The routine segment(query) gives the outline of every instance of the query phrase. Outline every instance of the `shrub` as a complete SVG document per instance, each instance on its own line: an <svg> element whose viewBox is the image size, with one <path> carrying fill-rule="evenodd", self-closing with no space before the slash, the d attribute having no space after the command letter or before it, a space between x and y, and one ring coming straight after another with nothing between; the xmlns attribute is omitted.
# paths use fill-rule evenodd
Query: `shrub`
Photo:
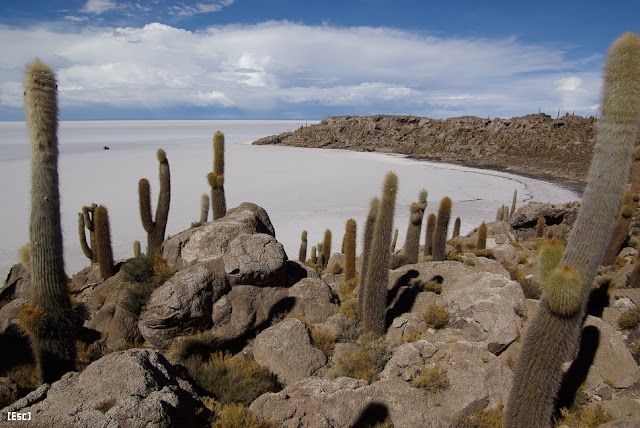
<svg viewBox="0 0 640 428"><path fill-rule="evenodd" d="M640 321L640 314L638 310L634 311L629 311L622 313L618 319L618 326L622 329L632 329L636 327Z"/></svg>
<svg viewBox="0 0 640 428"><path fill-rule="evenodd" d="M449 385L449 381L446 370L441 364L437 364L434 366L421 369L419 375L412 379L411 384L412 387L420 389L426 393L436 393L446 389Z"/></svg>
<svg viewBox="0 0 640 428"><path fill-rule="evenodd" d="M179 362L184 361L194 356L198 356L203 357L211 354L217 350L221 343L221 339L216 335L209 331L205 331L177 338L170 344L169 350L169 354L172 360Z"/></svg>
<svg viewBox="0 0 640 428"><path fill-rule="evenodd" d="M321 350L327 357L331 357L334 352L336 338L330 333L320 328L315 327L311 327L311 339L313 346Z"/></svg>
<svg viewBox="0 0 640 428"><path fill-rule="evenodd" d="M329 268L328 268L324 271L325 273L334 274L338 275L339 274L343 273L344 269L342 265L339 263L335 263Z"/></svg>
<svg viewBox="0 0 640 428"><path fill-rule="evenodd" d="M203 388L214 396L222 403L241 403L248 405L260 395L266 392L276 392L280 388L275 378L266 368L251 360L216 351L206 363L196 357L189 358L185 364L192 378Z"/></svg>
<svg viewBox="0 0 640 428"><path fill-rule="evenodd" d="M601 405L594 408L586 407L582 407L572 410L565 408L560 409L561 416L558 420L554 421L554 427L568 426L571 428L596 428L605 423L613 420L613 417L609 413L605 411Z"/></svg>
<svg viewBox="0 0 640 428"><path fill-rule="evenodd" d="M453 424L457 428L503 428L503 405L492 409L488 409L478 410L469 415L458 420Z"/></svg>
<svg viewBox="0 0 640 428"><path fill-rule="evenodd" d="M358 342L361 346L367 352L374 367L377 372L381 372L387 363L393 355L393 349L384 339L384 337L377 336L371 333L365 333L359 338Z"/></svg>
<svg viewBox="0 0 640 428"><path fill-rule="evenodd" d="M484 257L493 260L495 260L495 256L492 250L490 249L475 249L471 251L474 254L478 257Z"/></svg>
<svg viewBox="0 0 640 428"><path fill-rule="evenodd" d="M149 281L154 276L154 265L152 259L144 255L140 255L140 256L129 259L122 265L121 270L123 273L123 277L127 282L144 283Z"/></svg>
<svg viewBox="0 0 640 428"><path fill-rule="evenodd" d="M436 304L430 304L427 309L423 316L424 321L426 322L428 326L436 329L440 329L445 327L448 323L448 318L449 314L447 308Z"/></svg>
<svg viewBox="0 0 640 428"><path fill-rule="evenodd" d="M420 340L422 335L420 331L413 331L415 332L403 334L400 339L401 343L408 343L415 342L419 340Z"/></svg>
<svg viewBox="0 0 640 428"><path fill-rule="evenodd" d="M214 408L216 414L216 418L212 424L212 428L268 428L272 425L261 421L252 413L246 405L234 403L224 404L217 403Z"/></svg>
<svg viewBox="0 0 640 428"><path fill-rule="evenodd" d="M338 286L338 296L341 302L344 302L353 298L354 298L354 291L357 286L359 280L357 276L349 280L341 282Z"/></svg>
<svg viewBox="0 0 640 428"><path fill-rule="evenodd" d="M370 383L378 380L378 373L375 369L372 361L369 355L365 349L361 348L357 352L346 354L337 360L335 364L330 370L330 377L335 379L336 378L344 376L359 379L363 379Z"/></svg>

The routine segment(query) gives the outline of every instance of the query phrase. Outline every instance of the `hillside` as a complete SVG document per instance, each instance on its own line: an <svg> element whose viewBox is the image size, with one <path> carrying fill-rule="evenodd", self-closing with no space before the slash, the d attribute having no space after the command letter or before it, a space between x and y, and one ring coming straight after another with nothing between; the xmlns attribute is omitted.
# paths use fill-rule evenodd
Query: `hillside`
<svg viewBox="0 0 640 428"><path fill-rule="evenodd" d="M464 164L484 168L503 169L522 174L582 184L586 178L595 138L595 119L567 115L554 120L548 114L532 114L508 119L490 119L468 116L445 119L432 119L413 116L398 116L382 115L361 117L357 116L340 116L325 118L319 124L302 127L295 131L263 138L252 143L257 145L274 144L302 147L342 149L406 154L413 158Z"/></svg>

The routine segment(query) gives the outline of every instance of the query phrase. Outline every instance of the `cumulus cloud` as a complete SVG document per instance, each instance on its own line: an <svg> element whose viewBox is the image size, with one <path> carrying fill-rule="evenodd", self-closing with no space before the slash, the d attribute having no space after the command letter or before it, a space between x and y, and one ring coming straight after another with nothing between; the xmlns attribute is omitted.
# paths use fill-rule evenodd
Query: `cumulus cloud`
<svg viewBox="0 0 640 428"><path fill-rule="evenodd" d="M556 48L523 43L514 38L497 39L432 37L390 28L310 26L288 22L268 22L254 25L231 25L211 27L195 32L157 23L138 28L96 27L73 31L63 31L52 27L22 28L0 27L0 37L5 43L0 79L0 103L17 109L22 107L21 70L37 55L58 70L61 106L149 107L231 107L250 116L252 112L273 109L312 113L319 106L327 108L339 107L360 114L375 112L398 112L434 116L466 114L508 116L533 112L539 109L591 111L599 98L600 73L586 68L591 63L583 59L569 60L566 53ZM224 0L214 3L228 7L234 0Z"/></svg>
<svg viewBox="0 0 640 428"><path fill-rule="evenodd" d="M108 10L113 9L117 7L115 0L87 0L87 1L82 11L88 13L97 14L101 14Z"/></svg>

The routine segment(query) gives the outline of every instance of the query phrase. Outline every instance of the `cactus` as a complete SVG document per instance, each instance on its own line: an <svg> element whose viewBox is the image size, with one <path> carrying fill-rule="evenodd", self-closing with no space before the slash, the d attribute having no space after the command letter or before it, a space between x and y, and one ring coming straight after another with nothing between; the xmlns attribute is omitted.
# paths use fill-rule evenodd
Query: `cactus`
<svg viewBox="0 0 640 428"><path fill-rule="evenodd" d="M510 208L509 218L513 217L514 214L516 209L517 199L517 189L515 189L513 195L511 209Z"/></svg>
<svg viewBox="0 0 640 428"><path fill-rule="evenodd" d="M398 182L396 173L388 172L385 178L374 229L373 233L366 277L364 281L362 306L363 314L362 318L364 331L377 335L381 335L385 333L386 302L388 282L390 254L389 250L392 236L396 197Z"/></svg>
<svg viewBox="0 0 640 428"><path fill-rule="evenodd" d="M451 199L445 196L440 203L433 239L433 249L432 251L433 261L444 261L446 258L446 248L447 232L451 213L452 203Z"/></svg>
<svg viewBox="0 0 640 428"><path fill-rule="evenodd" d="M331 255L332 235L330 230L326 228L324 235L322 244L322 248L318 250L322 252L322 260L323 264L321 266L323 269L327 267L328 262Z"/></svg>
<svg viewBox="0 0 640 428"><path fill-rule="evenodd" d="M396 248L399 231L398 228L395 228L393 237L390 249L391 252L394 253Z"/></svg>
<svg viewBox="0 0 640 428"><path fill-rule="evenodd" d="M544 232L546 223L545 217L539 217L537 221L536 228L536 238L541 238L544 236Z"/></svg>
<svg viewBox="0 0 640 428"><path fill-rule="evenodd" d="M632 166L630 172L629 181L630 185L628 191L634 195L640 194L640 146L636 146L634 153Z"/></svg>
<svg viewBox="0 0 640 428"><path fill-rule="evenodd" d="M497 210L495 221L502 221L503 217L503 206L499 206Z"/></svg>
<svg viewBox="0 0 640 428"><path fill-rule="evenodd" d="M32 268L31 261L30 244L28 243L24 245L19 249L19 257L20 263L23 268L29 272L31 272Z"/></svg>
<svg viewBox="0 0 640 428"><path fill-rule="evenodd" d="M307 232L308 231L304 230L301 235L301 243L299 251L299 256L298 260L302 263L305 263L306 259L308 242L307 239Z"/></svg>
<svg viewBox="0 0 640 428"><path fill-rule="evenodd" d="M476 248L479 249L486 249L487 231L487 227L484 221L479 227L477 233L477 241Z"/></svg>
<svg viewBox="0 0 640 428"><path fill-rule="evenodd" d="M209 203L210 203L208 194L204 193L201 196L200 212L200 216L199 223L202 224L206 223L208 220Z"/></svg>
<svg viewBox="0 0 640 428"><path fill-rule="evenodd" d="M553 239L541 245L538 257L538 268L541 281L544 282L560 263L565 247L561 240Z"/></svg>
<svg viewBox="0 0 640 428"><path fill-rule="evenodd" d="M317 248L316 246L312 246L311 249L311 255L310 259L311 263L316 264L317 264Z"/></svg>
<svg viewBox="0 0 640 428"><path fill-rule="evenodd" d="M504 222L508 222L509 220L509 208L507 205L503 205L503 216L502 221Z"/></svg>
<svg viewBox="0 0 640 428"><path fill-rule="evenodd" d="M634 207L638 204L634 202L632 193L626 193L624 197L620 212L611 232L611 236L604 255L602 263L603 266L608 266L613 264L615 258L619 253L628 235L633 218Z"/></svg>
<svg viewBox="0 0 640 428"><path fill-rule="evenodd" d="M581 207L560 263L547 279L539 306L524 337L520 357L515 369L513 383L506 410L505 425L511 428L548 426L563 376L563 364L575 357L587 304L593 281L610 236L611 226L617 215L627 179L640 123L640 37L627 33L616 40L610 48L605 66L601 108L602 116L598 124L596 142Z"/></svg>
<svg viewBox="0 0 640 428"><path fill-rule="evenodd" d="M141 248L140 241L136 240L133 243L133 254L134 258L140 257L141 253Z"/></svg>
<svg viewBox="0 0 640 428"><path fill-rule="evenodd" d="M171 192L169 164L164 150L160 149L156 152L159 163L159 169L160 191L156 210L155 221L153 221L151 206L150 186L148 179L140 179L138 188L141 220L144 228L147 233L147 256L152 257L159 253L161 245L164 240L170 204Z"/></svg>
<svg viewBox="0 0 640 428"><path fill-rule="evenodd" d="M213 164L213 172L208 175L208 181L211 188L211 203L213 220L223 217L226 213L226 199L224 189L224 176L225 172L224 167L224 147L225 141L223 132L216 131L213 138L213 149L214 153Z"/></svg>
<svg viewBox="0 0 640 428"><path fill-rule="evenodd" d="M455 221L454 222L454 226L452 236L452 240L460 235L461 221L460 217L456 217Z"/></svg>
<svg viewBox="0 0 640 428"><path fill-rule="evenodd" d="M431 256L433 251L433 239L436 225L437 221L437 217L435 213L430 213L427 219L424 252L424 256Z"/></svg>
<svg viewBox="0 0 640 428"><path fill-rule="evenodd" d="M51 383L57 380L65 373L74 369L75 357L75 335L71 312L71 303L67 287L67 278L64 271L63 244L60 216L60 204L58 162L58 117L56 77L52 70L38 59L26 69L24 85L26 121L29 132L32 156L31 169L31 209L29 230L30 235L31 283L31 305L39 308L44 318L37 331L32 331L30 337L39 370L41 381Z"/></svg>
<svg viewBox="0 0 640 428"><path fill-rule="evenodd" d="M366 220L363 241L363 246L362 265L360 275L360 279L358 301L358 313L362 319L363 314L364 282L368 269L369 260L376 219L380 201L378 197L371 198L368 215Z"/></svg>
<svg viewBox="0 0 640 428"><path fill-rule="evenodd" d="M424 212L421 208L420 203L412 203L410 207L410 214L406 236L405 242L403 247L397 255L392 255L391 268L394 269L403 265L417 263L419 254L420 241L422 222Z"/></svg>
<svg viewBox="0 0 640 428"><path fill-rule="evenodd" d="M353 218L346 221L344 245L345 249L344 253L345 257L344 278L345 282L350 280L356 276L356 269L355 265L356 259L356 222Z"/></svg>
<svg viewBox="0 0 640 428"><path fill-rule="evenodd" d="M95 223L96 243L96 250L99 267L102 278L106 280L114 274L114 265L112 247L111 243L110 228L108 213L106 207L99 205L95 210L95 214L94 219Z"/></svg>
<svg viewBox="0 0 640 428"><path fill-rule="evenodd" d="M94 203L89 206L82 206L82 213L78 213L78 230L81 248L85 256L90 259L92 263L97 263L97 256L92 249L96 248L94 222L94 212L97 205ZM85 232L85 227L90 231L90 239L89 244L87 244Z"/></svg>

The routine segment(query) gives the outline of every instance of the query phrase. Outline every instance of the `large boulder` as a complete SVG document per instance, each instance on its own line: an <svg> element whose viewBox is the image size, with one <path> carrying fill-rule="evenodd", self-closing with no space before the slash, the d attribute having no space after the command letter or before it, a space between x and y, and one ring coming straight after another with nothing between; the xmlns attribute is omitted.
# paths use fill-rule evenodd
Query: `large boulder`
<svg viewBox="0 0 640 428"><path fill-rule="evenodd" d="M121 426L147 428L154 428L182 426L205 426L205 422L195 411L204 408L198 395L189 382L179 377L174 368L161 354L152 350L132 349L127 351L112 353L89 365L82 373L70 372L53 384L46 384L2 410L3 414L7 412L31 412L33 420L24 422L22 426L35 427L112 427ZM11 425L21 426L16 422Z"/></svg>
<svg viewBox="0 0 640 428"><path fill-rule="evenodd" d="M293 315L302 317L308 320L312 323L322 323L337 312L339 307L335 301L335 297L326 282L318 278L305 278L298 282L288 289L288 295L296 300L291 311Z"/></svg>
<svg viewBox="0 0 640 428"><path fill-rule="evenodd" d="M530 202L518 208L509 221L514 233L519 239L530 238L534 236L537 222L539 217L544 217L547 226L553 226L555 236L562 236L567 234L575 221L580 206L580 202L573 202L558 204L554 204L539 202Z"/></svg>
<svg viewBox="0 0 640 428"><path fill-rule="evenodd" d="M284 286L287 282L286 262L287 258L283 245L272 236L264 233L251 234L241 233L229 243L228 250L223 256L224 268L231 286L238 284L265 286Z"/></svg>
<svg viewBox="0 0 640 428"><path fill-rule="evenodd" d="M257 205L249 202L244 202L237 207L229 210L225 216L214 221L206 223L201 226L184 231L166 240L162 246L162 255L169 265L178 269L196 262L217 258L222 256L228 251L229 245L236 237L242 233L250 234L265 233L275 237L275 230L265 210Z"/></svg>
<svg viewBox="0 0 640 428"><path fill-rule="evenodd" d="M221 262L218 260L190 266L178 272L163 285L152 293L145 310L141 315L138 327L143 337L154 346L165 347L177 336L195 331L202 331L212 327L212 311L213 303L221 297L228 289L224 274L221 273Z"/></svg>
<svg viewBox="0 0 640 428"><path fill-rule="evenodd" d="M268 368L270 372L275 373L282 384L288 385L310 376L317 370L325 365L327 360L323 352L311 345L309 334L303 323L296 319L287 319L265 330L258 335L253 343L253 355L256 362Z"/></svg>
<svg viewBox="0 0 640 428"><path fill-rule="evenodd" d="M29 299L29 290L31 282L31 276L30 271L23 267L19 262L11 267L3 286L0 289L0 307L1 307L12 299L21 298Z"/></svg>

